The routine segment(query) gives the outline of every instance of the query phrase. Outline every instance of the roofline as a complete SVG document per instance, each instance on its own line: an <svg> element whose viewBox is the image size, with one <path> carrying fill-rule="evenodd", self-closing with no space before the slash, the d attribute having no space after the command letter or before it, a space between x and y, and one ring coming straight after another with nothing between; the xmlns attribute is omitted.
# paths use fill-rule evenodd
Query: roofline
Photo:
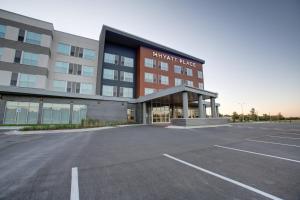
<svg viewBox="0 0 300 200"><path fill-rule="evenodd" d="M102 29L101 34L103 30L104 31L110 31L120 35L122 35L129 38L145 43L151 46L154 46L165 51L167 51L172 53L177 54L192 60L199 62L203 64L205 64L205 61L202 59L200 59L182 52L171 48L157 43L146 39L129 33L106 25L104 24L102 27Z"/></svg>
<svg viewBox="0 0 300 200"><path fill-rule="evenodd" d="M85 37L83 36L78 35L66 32L58 30L54 30L54 32L57 32L70 35L75 37L79 37L85 39L91 40L95 42L98 42L99 44L99 40L94 39Z"/></svg>

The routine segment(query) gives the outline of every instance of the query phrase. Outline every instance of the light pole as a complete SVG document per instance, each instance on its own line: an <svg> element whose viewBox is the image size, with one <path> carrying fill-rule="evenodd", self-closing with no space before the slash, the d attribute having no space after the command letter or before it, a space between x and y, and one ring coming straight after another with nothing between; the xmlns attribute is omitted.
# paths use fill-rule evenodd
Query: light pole
<svg viewBox="0 0 300 200"><path fill-rule="evenodd" d="M245 105L245 103L237 103L241 106L242 114L242 120L244 123L244 112L243 105Z"/></svg>

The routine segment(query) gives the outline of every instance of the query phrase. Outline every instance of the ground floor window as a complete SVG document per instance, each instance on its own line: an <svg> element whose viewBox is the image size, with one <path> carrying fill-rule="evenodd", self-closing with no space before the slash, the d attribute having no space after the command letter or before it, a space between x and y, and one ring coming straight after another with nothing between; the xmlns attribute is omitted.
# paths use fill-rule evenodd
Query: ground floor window
<svg viewBox="0 0 300 200"><path fill-rule="evenodd" d="M135 110L131 108L128 108L127 111L127 118L128 122L135 122Z"/></svg>
<svg viewBox="0 0 300 200"><path fill-rule="evenodd" d="M81 120L86 119L87 110L87 106L85 105L73 105L72 119L72 123L76 124L81 123Z"/></svg>
<svg viewBox="0 0 300 200"><path fill-rule="evenodd" d="M67 124L69 123L70 115L70 104L62 104L48 103L44 103L43 106L43 110L42 123L49 124Z"/></svg>
<svg viewBox="0 0 300 200"><path fill-rule="evenodd" d="M7 101L6 105L4 121L5 124L36 124L38 120L38 117L39 103L27 102L23 102Z"/></svg>

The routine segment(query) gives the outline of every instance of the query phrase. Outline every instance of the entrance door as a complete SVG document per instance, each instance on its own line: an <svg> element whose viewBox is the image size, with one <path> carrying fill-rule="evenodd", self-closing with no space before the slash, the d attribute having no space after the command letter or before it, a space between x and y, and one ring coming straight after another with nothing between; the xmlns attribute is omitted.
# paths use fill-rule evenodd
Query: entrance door
<svg viewBox="0 0 300 200"><path fill-rule="evenodd" d="M156 103L151 103L152 111L152 123L169 123L170 121L170 109L169 105L163 105L160 103L154 102Z"/></svg>

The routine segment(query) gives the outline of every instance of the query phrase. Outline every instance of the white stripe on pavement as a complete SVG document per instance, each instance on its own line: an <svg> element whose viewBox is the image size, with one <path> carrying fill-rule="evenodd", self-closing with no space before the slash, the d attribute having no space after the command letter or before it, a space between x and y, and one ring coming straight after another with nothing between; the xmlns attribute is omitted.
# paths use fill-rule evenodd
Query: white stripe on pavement
<svg viewBox="0 0 300 200"><path fill-rule="evenodd" d="M296 145L281 143L271 142L267 141L257 140L249 139L245 139L248 141L257 142L264 143L275 144L285 146L297 147L300 148L300 146Z"/></svg>
<svg viewBox="0 0 300 200"><path fill-rule="evenodd" d="M295 140L299 140L300 138L288 137L279 136L267 135L269 137L279 138L290 139Z"/></svg>
<svg viewBox="0 0 300 200"><path fill-rule="evenodd" d="M78 169L77 167L73 167L72 169L71 178L71 189L70 200L79 200L79 193L78 178Z"/></svg>
<svg viewBox="0 0 300 200"><path fill-rule="evenodd" d="M240 182L226 177L213 172L197 166L187 162L179 159L170 155L166 154L163 154L164 156L181 163L193 168L211 175L226 181L244 188L251 191L259 194L266 197L271 199L274 200L283 200L280 198L262 191L255 188L247 185Z"/></svg>
<svg viewBox="0 0 300 200"><path fill-rule="evenodd" d="M300 161L286 158L282 157L275 156L266 154L259 153L245 150L235 148L227 147L219 145L215 145L213 146L226 149L233 150L243 152L252 154L264 156L274 158L280 159L293 162L300 163Z"/></svg>

